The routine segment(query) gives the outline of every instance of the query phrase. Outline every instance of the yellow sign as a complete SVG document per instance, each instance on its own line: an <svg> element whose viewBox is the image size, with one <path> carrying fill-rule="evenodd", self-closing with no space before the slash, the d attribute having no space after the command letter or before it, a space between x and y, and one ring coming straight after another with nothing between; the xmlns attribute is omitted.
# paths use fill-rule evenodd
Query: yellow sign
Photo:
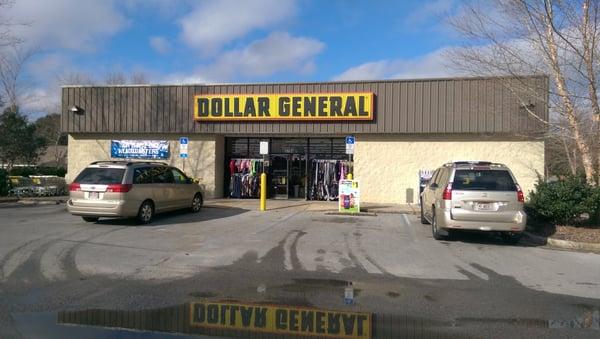
<svg viewBox="0 0 600 339"><path fill-rule="evenodd" d="M256 94L208 95L195 95L194 100L194 118L198 121L267 121L271 120L286 121L350 120L373 120L374 114L374 93L370 92L362 93L322 93Z"/></svg>
<svg viewBox="0 0 600 339"><path fill-rule="evenodd" d="M192 326L256 332L265 332L283 334L295 334L305 336L311 336L345 338L371 338L371 314L352 312L325 310L309 308L268 305L251 304L199 302L190 304L191 324Z"/></svg>

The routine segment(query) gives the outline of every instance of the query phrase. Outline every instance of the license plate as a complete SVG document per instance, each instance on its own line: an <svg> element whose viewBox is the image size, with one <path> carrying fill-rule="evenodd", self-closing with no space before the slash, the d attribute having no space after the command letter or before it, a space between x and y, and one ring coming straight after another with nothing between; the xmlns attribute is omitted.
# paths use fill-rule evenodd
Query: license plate
<svg viewBox="0 0 600 339"><path fill-rule="evenodd" d="M482 211L489 211L493 210L493 204L491 203L476 203L475 208L475 210Z"/></svg>
<svg viewBox="0 0 600 339"><path fill-rule="evenodd" d="M88 198L91 199L99 199L99 192L89 192L88 194Z"/></svg>

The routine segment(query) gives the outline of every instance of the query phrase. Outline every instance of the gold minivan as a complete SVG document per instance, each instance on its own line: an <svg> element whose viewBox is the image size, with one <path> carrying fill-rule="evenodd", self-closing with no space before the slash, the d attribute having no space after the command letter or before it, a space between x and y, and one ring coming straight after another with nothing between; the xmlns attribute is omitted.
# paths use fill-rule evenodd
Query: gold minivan
<svg viewBox="0 0 600 339"><path fill-rule="evenodd" d="M487 232L497 232L509 243L517 243L525 228L527 217L524 211L524 194L509 168L502 164L482 161L460 161L446 164L435 171L431 179L421 194L421 222L424 224L431 223L433 237L438 240L448 236L454 231L467 230Z"/></svg>
<svg viewBox="0 0 600 339"><path fill-rule="evenodd" d="M69 186L70 198L67 204L67 208L70 213L81 217L88 222L95 222L101 217L135 217L138 222L144 224L150 223L156 213L187 208L194 212L199 212L203 203L203 197L200 186L178 169L164 163L156 162L96 161L90 164L81 172Z"/></svg>

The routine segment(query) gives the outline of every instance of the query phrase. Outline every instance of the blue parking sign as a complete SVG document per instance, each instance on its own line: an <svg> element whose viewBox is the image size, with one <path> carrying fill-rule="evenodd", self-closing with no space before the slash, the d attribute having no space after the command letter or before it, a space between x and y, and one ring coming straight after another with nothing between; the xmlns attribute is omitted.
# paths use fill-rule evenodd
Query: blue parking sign
<svg viewBox="0 0 600 339"><path fill-rule="evenodd" d="M355 137L353 136L346 136L345 141L346 144L354 144L355 142Z"/></svg>
<svg viewBox="0 0 600 339"><path fill-rule="evenodd" d="M182 144L188 144L188 138L186 137L180 137L179 141L181 145Z"/></svg>

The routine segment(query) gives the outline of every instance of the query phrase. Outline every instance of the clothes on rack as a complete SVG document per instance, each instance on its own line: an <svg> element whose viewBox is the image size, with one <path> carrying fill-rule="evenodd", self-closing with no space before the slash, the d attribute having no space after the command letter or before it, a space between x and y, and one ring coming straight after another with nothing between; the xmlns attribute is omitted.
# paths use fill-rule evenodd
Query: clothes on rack
<svg viewBox="0 0 600 339"><path fill-rule="evenodd" d="M338 197L338 185L340 180L346 177L347 173L349 173L353 162L341 160L334 160L314 159L311 163L311 181L309 184L309 194L308 198L311 200L336 200Z"/></svg>
<svg viewBox="0 0 600 339"><path fill-rule="evenodd" d="M229 160L230 177L229 196L233 198L258 198L260 194L260 173L262 173L263 167L263 159L250 159L234 158Z"/></svg>

